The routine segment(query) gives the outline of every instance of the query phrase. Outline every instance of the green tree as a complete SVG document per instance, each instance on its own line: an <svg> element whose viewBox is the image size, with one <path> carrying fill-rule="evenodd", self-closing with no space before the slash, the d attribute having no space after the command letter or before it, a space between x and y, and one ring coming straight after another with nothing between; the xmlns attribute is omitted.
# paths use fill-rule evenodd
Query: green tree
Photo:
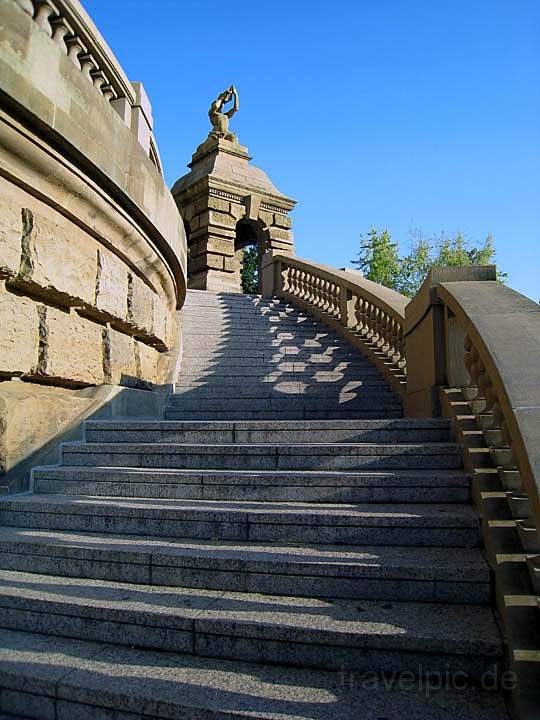
<svg viewBox="0 0 540 720"><path fill-rule="evenodd" d="M243 293L254 294L259 293L259 256L257 246L253 245L248 247L244 250L243 255L241 274L241 282Z"/></svg>
<svg viewBox="0 0 540 720"><path fill-rule="evenodd" d="M398 252L398 244L393 242L387 229L380 231L373 226L366 235L362 235L360 239L360 247L357 259L350 261L361 270L366 278L392 288L396 286L400 273L400 264Z"/></svg>
<svg viewBox="0 0 540 720"><path fill-rule="evenodd" d="M415 295L430 269L437 266L456 266L493 264L495 260L495 249L492 235L489 234L484 242L473 246L459 230L454 236L445 233L426 239L420 231L413 231L409 253L400 257L397 243L393 242L387 230L380 231L373 227L365 236L361 236L358 259L354 262L369 280L373 280L411 297ZM507 274L498 272L498 279L504 282Z"/></svg>

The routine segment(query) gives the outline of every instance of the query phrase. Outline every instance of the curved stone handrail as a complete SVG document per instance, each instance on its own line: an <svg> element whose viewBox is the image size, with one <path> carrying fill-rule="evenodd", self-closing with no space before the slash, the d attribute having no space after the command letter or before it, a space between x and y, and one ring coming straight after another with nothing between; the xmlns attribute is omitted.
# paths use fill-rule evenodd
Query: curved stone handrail
<svg viewBox="0 0 540 720"><path fill-rule="evenodd" d="M395 291L364 278L359 272L340 270L281 254L267 253L263 259L263 286L266 278L270 277L269 268L272 263L274 268L272 272L274 293L306 309L330 324L353 344L363 350L379 368L396 391L403 395L406 388L406 366L403 333L403 326L408 298Z"/></svg>
<svg viewBox="0 0 540 720"><path fill-rule="evenodd" d="M465 332L464 361L470 375L472 386L476 388L473 410L476 416L484 416L481 425L496 466L506 470L518 470L521 489L516 491L526 503L520 503L539 532L540 526L540 362L540 306L532 301L498 282L484 282L460 282L442 283L437 288L437 296L456 318ZM529 519L522 515L522 523Z"/></svg>

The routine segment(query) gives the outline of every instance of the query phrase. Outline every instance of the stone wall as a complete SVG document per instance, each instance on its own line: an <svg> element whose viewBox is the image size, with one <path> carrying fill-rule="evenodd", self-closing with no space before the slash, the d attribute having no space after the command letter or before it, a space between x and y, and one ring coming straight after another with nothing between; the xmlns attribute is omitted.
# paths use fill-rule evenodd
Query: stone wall
<svg viewBox="0 0 540 720"><path fill-rule="evenodd" d="M183 224L171 194L148 151L93 81L78 68L50 35L16 1L6 0L0 8L0 475L11 472L27 458L88 415L99 410L111 395L100 391L104 385L124 387L138 398L137 402L114 403L127 412L154 413L160 403L141 401L141 391L166 391L175 375L181 343L178 312L183 303L186 285L186 240ZM19 413L20 399L31 412ZM25 488L20 477L14 485Z"/></svg>

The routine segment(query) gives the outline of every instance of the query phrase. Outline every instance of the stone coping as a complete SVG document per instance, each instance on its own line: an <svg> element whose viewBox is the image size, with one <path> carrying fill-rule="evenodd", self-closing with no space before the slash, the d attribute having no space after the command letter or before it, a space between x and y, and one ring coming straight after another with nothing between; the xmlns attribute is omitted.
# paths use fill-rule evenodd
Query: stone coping
<svg viewBox="0 0 540 720"><path fill-rule="evenodd" d="M487 371L503 413L511 439L511 448L519 469L524 487L530 500L536 527L540 526L540 306L517 292L496 281L476 282L445 282L437 287L437 296L463 324Z"/></svg>

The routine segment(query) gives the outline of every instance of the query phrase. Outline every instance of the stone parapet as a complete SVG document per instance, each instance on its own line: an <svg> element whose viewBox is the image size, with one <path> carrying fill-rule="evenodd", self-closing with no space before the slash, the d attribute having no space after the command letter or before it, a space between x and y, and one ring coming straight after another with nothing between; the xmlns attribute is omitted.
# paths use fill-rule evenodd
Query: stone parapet
<svg viewBox="0 0 540 720"><path fill-rule="evenodd" d="M6 0L0 7L0 158L0 449L10 446L2 458L1 474L24 466L27 453L53 442L62 427L71 426L97 405L85 399L100 394L101 386L118 385L139 397L140 415L159 405L141 400L169 387L175 376L181 345L178 311L183 305L186 287L186 239L183 223L171 194L164 181L152 133L152 110L141 84L132 85L77 0L27 1ZM23 489L29 478L24 470L14 486ZM23 422L17 403L33 409ZM129 411L137 414L137 402Z"/></svg>

